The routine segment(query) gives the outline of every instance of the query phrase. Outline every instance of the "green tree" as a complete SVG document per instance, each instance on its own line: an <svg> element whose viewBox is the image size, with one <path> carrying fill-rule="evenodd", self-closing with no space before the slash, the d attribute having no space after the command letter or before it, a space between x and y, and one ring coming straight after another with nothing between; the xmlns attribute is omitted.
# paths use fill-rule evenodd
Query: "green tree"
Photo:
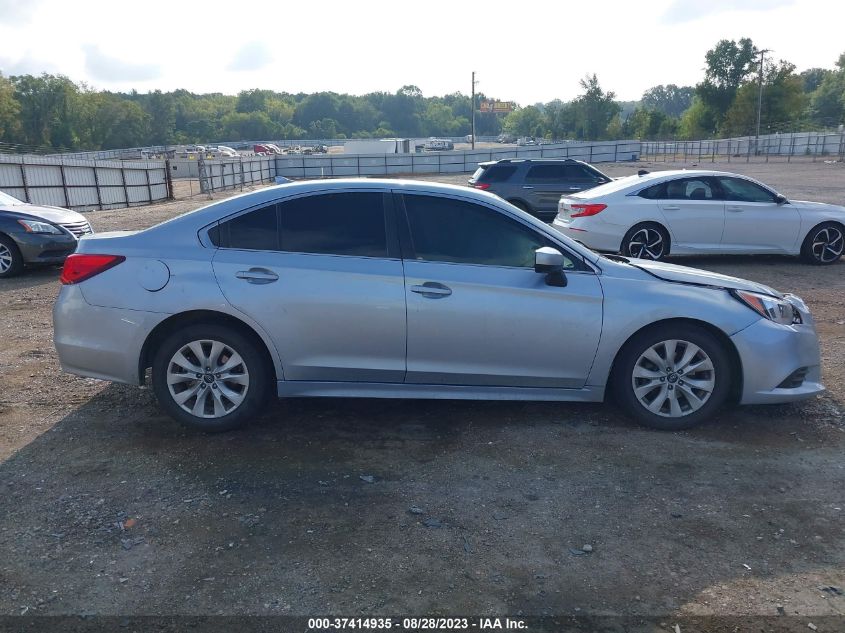
<svg viewBox="0 0 845 633"><path fill-rule="evenodd" d="M15 97L14 85L5 77L0 72L0 140L7 142L15 142L19 140L20 136L20 105Z"/></svg>
<svg viewBox="0 0 845 633"><path fill-rule="evenodd" d="M691 104L695 91L694 87L686 86L680 87L674 84L669 84L665 85L658 85L647 90L643 93L641 101L641 106L649 110L655 110L671 117L679 117Z"/></svg>
<svg viewBox="0 0 845 633"><path fill-rule="evenodd" d="M678 137L685 140L696 140L706 138L711 138L716 133L717 123L717 114L708 106L700 98L696 97L691 105L680 118L678 129Z"/></svg>
<svg viewBox="0 0 845 633"><path fill-rule="evenodd" d="M611 91L604 92L601 88L597 76L594 74L581 80L580 85L586 92L576 98L572 105L575 109L575 134L576 138L587 140L596 140L602 138L611 120L619 114L621 107L614 101L615 93Z"/></svg>
<svg viewBox="0 0 845 633"><path fill-rule="evenodd" d="M830 72L821 82L810 98L809 113L813 120L825 126L831 126L845 122L845 53L843 53L836 63L838 70Z"/></svg>
<svg viewBox="0 0 845 633"><path fill-rule="evenodd" d="M738 41L721 39L713 49L709 50L705 55L706 67L704 81L696 85L696 94L705 105L721 120L731 105L741 84L753 72L758 51L750 38L743 38Z"/></svg>
<svg viewBox="0 0 845 633"><path fill-rule="evenodd" d="M803 80L794 73L795 65L782 61L778 64L767 63L764 68L763 91L761 110L761 130L770 132L779 130L782 124L794 121L804 110L807 98L803 90ZM740 87L732 104L725 116L720 131L726 135L747 135L755 133L759 91L758 81L748 80Z"/></svg>

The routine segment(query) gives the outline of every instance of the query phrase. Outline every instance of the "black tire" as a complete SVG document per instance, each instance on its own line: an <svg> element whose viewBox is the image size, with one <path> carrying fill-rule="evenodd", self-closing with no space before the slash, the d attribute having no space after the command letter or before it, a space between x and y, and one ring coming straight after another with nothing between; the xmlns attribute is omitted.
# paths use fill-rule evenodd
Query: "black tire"
<svg viewBox="0 0 845 633"><path fill-rule="evenodd" d="M0 278L10 278L18 275L23 271L24 265L23 258L15 242L11 238L6 235L0 234Z"/></svg>
<svg viewBox="0 0 845 633"><path fill-rule="evenodd" d="M633 226L623 237L620 250L621 254L628 257L660 261L670 254L670 237L665 228L655 223L644 223ZM651 236L659 236L659 243L655 240ZM659 250L655 244L659 245Z"/></svg>
<svg viewBox="0 0 845 633"><path fill-rule="evenodd" d="M812 265L830 265L836 263L842 256L845 249L845 226L833 221L820 224L809 231L801 247L801 255L803 260Z"/></svg>
<svg viewBox="0 0 845 633"><path fill-rule="evenodd" d="M693 325L676 324L648 329L636 335L626 343L615 363L611 386L617 402L625 412L642 424L656 429L673 431L693 427L710 418L725 402L729 394L732 368L724 343L706 329ZM642 365L651 361L641 357L648 350L669 341L693 344L705 355L695 354L685 366L693 368L692 378L698 386L714 381L708 397L704 397L706 391L694 387L677 363L682 362L687 351L693 352L692 348L676 344L672 368L679 371L671 372L653 362L654 367ZM634 377L634 369L665 377L646 378ZM678 405L681 416L671 417L672 397ZM659 411L649 410L640 397L649 400ZM693 397L704 402L696 410ZM640 396L635 393L635 382L640 385ZM707 368L707 359L712 367L712 374ZM664 354L669 350L663 346Z"/></svg>
<svg viewBox="0 0 845 633"><path fill-rule="evenodd" d="M152 367L152 385L160 406L174 419L192 428L206 432L221 432L241 427L260 412L267 401L272 381L272 368L267 366L266 358L252 339L229 327L211 324L195 324L176 331L165 339L154 356ZM189 354L181 358L196 366L198 357L185 347L192 342L202 342L201 351L214 361L215 349L210 342L217 342L225 348L216 354L217 367L199 367L205 370L200 378L171 361L181 349ZM217 417L203 417L185 409L174 398L195 387L194 397L188 397L184 405L190 407L198 404L201 391L204 401L201 407L203 414L211 414ZM223 368L236 353L242 361L219 376L230 375L232 382L215 376L215 368ZM168 380L169 375L181 381L173 387L179 393L172 393ZM235 405L238 396L243 398ZM221 409L217 415L218 401ZM228 399L227 393L236 399Z"/></svg>

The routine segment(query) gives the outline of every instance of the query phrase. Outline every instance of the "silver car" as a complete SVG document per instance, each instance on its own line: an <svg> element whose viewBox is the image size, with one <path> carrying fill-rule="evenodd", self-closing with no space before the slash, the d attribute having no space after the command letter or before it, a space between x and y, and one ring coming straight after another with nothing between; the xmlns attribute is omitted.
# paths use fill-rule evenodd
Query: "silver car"
<svg viewBox="0 0 845 633"><path fill-rule="evenodd" d="M598 255L492 194L467 188L416 181L354 179L289 183L228 199L139 232L104 233L83 238L62 272L62 288L54 308L55 342L63 369L78 375L143 385L149 367L159 404L175 419L208 432L236 428L258 413L269 395L602 402L611 392L625 411L646 425L663 429L683 429L709 418L724 402L775 403L804 399L822 391L818 341L812 317L802 300L753 282L669 264Z"/></svg>

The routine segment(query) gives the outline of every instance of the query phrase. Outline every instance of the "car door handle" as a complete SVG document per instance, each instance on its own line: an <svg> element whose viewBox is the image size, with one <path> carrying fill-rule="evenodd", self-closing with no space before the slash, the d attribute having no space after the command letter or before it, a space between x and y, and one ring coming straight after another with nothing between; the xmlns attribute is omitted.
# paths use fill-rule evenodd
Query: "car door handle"
<svg viewBox="0 0 845 633"><path fill-rule="evenodd" d="M676 206L672 205L674 206L665 206L664 205L663 210L670 211L675 211L680 210L680 206Z"/></svg>
<svg viewBox="0 0 845 633"><path fill-rule="evenodd" d="M442 284L435 282L425 282L424 284L411 286L410 290L412 292L420 294L428 298L442 298L452 294L452 290L448 287Z"/></svg>
<svg viewBox="0 0 845 633"><path fill-rule="evenodd" d="M266 284L274 282L279 278L277 274L267 269L261 268L251 268L246 271L238 271L236 274L236 278L245 280L249 283L256 284Z"/></svg>
<svg viewBox="0 0 845 633"><path fill-rule="evenodd" d="M743 207L737 206L727 206L726 209L728 211L737 212L741 212L744 210Z"/></svg>
<svg viewBox="0 0 845 633"><path fill-rule="evenodd" d="M535 188L532 186L525 186L525 184L522 188L526 190L531 190Z"/></svg>

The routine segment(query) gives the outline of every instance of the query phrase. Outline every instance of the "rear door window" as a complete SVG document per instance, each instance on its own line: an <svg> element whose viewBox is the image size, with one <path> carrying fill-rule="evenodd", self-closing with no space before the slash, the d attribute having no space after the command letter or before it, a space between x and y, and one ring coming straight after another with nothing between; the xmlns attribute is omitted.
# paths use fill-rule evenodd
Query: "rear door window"
<svg viewBox="0 0 845 633"><path fill-rule="evenodd" d="M387 239L383 194L375 192L345 192L341 193L308 196L287 201L280 204L280 250L291 252L383 258L388 256Z"/></svg>
<svg viewBox="0 0 845 633"><path fill-rule="evenodd" d="M530 183L553 183L560 182L567 179L566 165L560 164L549 164L547 165L536 165L529 168L525 178L525 182Z"/></svg>
<svg viewBox="0 0 845 633"><path fill-rule="evenodd" d="M259 250L272 251L279 250L279 241L277 215L277 204L272 204L243 214L229 220L220 223L218 227L209 232L209 236L213 243L222 248L227 248L247 250Z"/></svg>
<svg viewBox="0 0 845 633"><path fill-rule="evenodd" d="M710 200L718 199L719 197L716 190L710 178L685 178L668 181L665 185L665 198L671 200L689 200L693 201Z"/></svg>

